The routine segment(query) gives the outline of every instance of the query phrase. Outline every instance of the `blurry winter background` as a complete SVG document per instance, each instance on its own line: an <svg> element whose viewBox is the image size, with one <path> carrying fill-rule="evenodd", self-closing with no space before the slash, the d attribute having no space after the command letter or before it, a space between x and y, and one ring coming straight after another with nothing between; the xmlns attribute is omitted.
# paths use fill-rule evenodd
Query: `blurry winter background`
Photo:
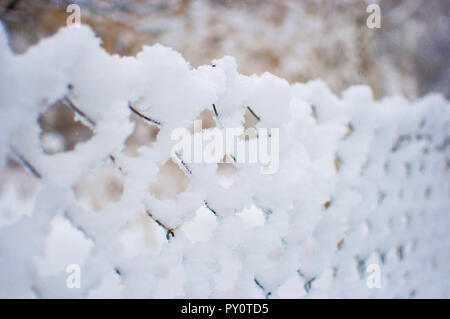
<svg viewBox="0 0 450 319"><path fill-rule="evenodd" d="M0 15L9 32L12 46L16 52L23 52L42 38L50 36L66 23L67 15L65 9L69 3L78 3L82 9L82 22L91 26L104 42L104 46L108 52L123 55L134 55L140 51L143 45L159 43L173 48L182 54L194 67L209 63L213 59L227 55L234 56L237 60L240 72L246 75L268 71L293 83L319 78L325 81L334 92L338 93L352 84L369 84L377 97L399 93L413 98L434 90L450 95L448 54L449 48L450 3L445 0L426 1L422 0L399 0L377 1L349 0L342 1L308 0L299 1L291 0L132 0L128 1L110 0L83 1L43 0L1 0L1 7L11 7ZM368 29L365 24L367 17L366 8L369 3L379 3L382 13L382 29Z"/></svg>
<svg viewBox="0 0 450 319"><path fill-rule="evenodd" d="M239 72L246 75L268 71L293 83L322 79L336 95L353 84L365 84L371 86L375 99L400 93L412 101L433 90L450 98L450 65L449 61L450 39L450 2L446 0L393 0L379 1L343 0L330 1L298 0L129 0L88 0L84 1L42 0L0 0L0 18L7 30L12 49L17 53L24 53L29 47L54 34L66 24L68 3L80 4L82 23L88 24L103 41L103 46L110 54L135 55L141 51L143 45L163 44L177 50L194 67L210 64L213 59L228 55L236 57ZM6 168L0 172L1 225L11 224L22 215L31 214L33 200L39 186L38 182L26 172L17 160L11 157ZM72 150L79 143L89 140L93 134L90 128L73 119L74 111L63 105L50 108L40 116L42 147L49 154ZM102 210L107 204L120 198L123 186L114 165L110 163L100 170L82 179L74 188L77 199L96 211ZM187 187L187 178L175 164L168 162L161 170L150 190L157 198L167 199L173 198ZM147 124L137 116L132 116L137 126L127 141L125 153L129 156L138 156L138 147L153 144L159 128ZM366 8L369 3L379 3L382 15L382 29L370 29L366 27ZM212 112L201 114L207 122L212 120ZM54 238L64 233L63 226L59 226L60 234L56 233Z"/></svg>

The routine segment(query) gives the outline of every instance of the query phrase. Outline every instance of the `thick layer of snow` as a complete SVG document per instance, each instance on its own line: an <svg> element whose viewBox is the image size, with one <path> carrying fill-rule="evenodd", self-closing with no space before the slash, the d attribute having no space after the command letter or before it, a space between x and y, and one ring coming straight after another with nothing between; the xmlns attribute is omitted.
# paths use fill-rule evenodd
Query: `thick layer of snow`
<svg viewBox="0 0 450 319"><path fill-rule="evenodd" d="M22 207L13 186L7 188L0 196L0 297L232 297L236 298L361 297L449 297L450 230L449 167L450 103L441 96L431 94L413 103L398 96L374 101L369 87L352 87L335 97L322 81L293 85L268 73L248 77L238 74L235 60L229 56L213 62L214 66L203 66L193 70L178 52L162 46L145 47L136 57L109 56L100 46L100 42L89 28L65 29L19 56L14 55L8 46L6 31L0 29L0 156L3 167L7 156L14 158L32 170L39 181L38 194ZM215 164L191 164L188 187L173 199L161 199L148 191L160 169L170 157L172 145L171 132L178 127L189 128L202 111L217 106L217 127L243 127L246 107L250 106L261 119L255 127L280 129L279 171L272 175L261 175L257 164L236 164L231 187L223 187ZM66 96L86 115L77 117L94 130L94 137L68 152L50 153L42 150L38 114ZM95 211L75 199L74 186L89 174L102 168L112 157L124 185L120 199ZM161 123L157 141L149 148L140 148L138 157L129 157L123 153L126 140L134 128L129 103L146 116ZM377 263L381 270L381 287L370 289L366 283L366 266ZM81 268L81 288L67 288L68 264L79 264Z"/></svg>

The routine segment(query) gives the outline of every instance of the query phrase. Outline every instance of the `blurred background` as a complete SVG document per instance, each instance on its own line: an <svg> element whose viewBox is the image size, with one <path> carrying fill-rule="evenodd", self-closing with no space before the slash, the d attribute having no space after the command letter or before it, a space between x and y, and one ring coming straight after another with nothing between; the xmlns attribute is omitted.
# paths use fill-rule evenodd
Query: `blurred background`
<svg viewBox="0 0 450 319"><path fill-rule="evenodd" d="M52 0L0 0L1 19L8 28L13 49L20 53L43 38L51 35L67 23L66 7L71 3L79 4L82 10L81 20L92 27L103 40L105 50L122 55L135 55L146 44L150 45L158 43L171 47L180 52L193 67L210 63L212 59L232 54L237 60L240 72L244 74L260 73L268 71L291 82L302 82L318 78L322 79L337 93L353 84L366 84L371 86L377 98L398 93L413 99L431 91L438 91L449 97L450 93L449 79L450 19L450 0L440 0L256 0L82 0L78 1ZM381 6L382 29L369 29L366 25L367 14L366 9L369 3L377 3Z"/></svg>
<svg viewBox="0 0 450 319"><path fill-rule="evenodd" d="M194 67L210 63L214 59L230 54L237 59L239 71L247 75L268 71L293 83L321 78L337 94L353 84L365 84L371 87L376 99L398 93L412 100L432 91L439 92L449 98L450 6L450 0L212 0L92 0L88 1L42 0L0 0L0 19L7 28L12 48L17 53L22 53L41 39L50 36L66 25L67 14L66 9L71 2L81 6L81 23L90 25L102 39L104 48L112 54L135 55L143 46L158 43L175 48ZM73 110L60 104L51 107L39 119L42 129L42 145L45 152L52 153L73 150L77 143L89 140L93 131L74 120ZM75 189L78 197L89 196L95 210L101 210L103 205L97 201L105 197L120 198L121 186L119 180L111 174L100 171L82 181ZM169 181L165 190L152 185L151 191L162 198L170 198L186 187L185 177L175 164L169 163L161 169L158 179ZM138 147L152 144L159 130L133 115L132 119L136 122L136 129L127 142L126 155L138 157ZM367 6L371 3L378 3L381 8L381 29L370 29L366 26ZM0 172L2 194L7 194L3 188L12 173L16 181L18 172L24 171L16 160L11 157L8 170ZM24 194L27 183L19 183ZM103 177L104 187L97 187ZM107 164L105 170L116 171ZM100 189L102 193L91 195ZM204 113L204 118L212 115Z"/></svg>

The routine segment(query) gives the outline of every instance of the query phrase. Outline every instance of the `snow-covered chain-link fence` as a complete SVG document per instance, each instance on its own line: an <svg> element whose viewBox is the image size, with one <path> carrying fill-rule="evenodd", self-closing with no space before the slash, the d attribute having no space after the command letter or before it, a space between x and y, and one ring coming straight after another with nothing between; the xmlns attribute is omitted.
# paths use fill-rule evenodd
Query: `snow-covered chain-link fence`
<svg viewBox="0 0 450 319"><path fill-rule="evenodd" d="M90 28L64 29L20 55L14 55L8 47L6 31L0 30L0 153L3 167L7 156L22 164L40 183L29 215L18 212L12 217L2 216L0 227L0 296L5 297L257 297L449 297L450 228L449 169L450 105L442 96L430 94L413 103L397 96L374 102L369 87L350 87L338 98L320 81L292 85L268 73L249 77L238 74L234 59L228 57L214 61L214 65L192 69L177 52L162 46L145 47L136 57L109 56L102 48ZM156 180L160 169L170 158L172 146L171 132L178 127L189 127L204 109L211 110L213 103L217 127L242 127L247 105L259 117L255 127L280 128L279 171L271 175L260 174L259 165L234 163L231 183L221 183L217 165L211 164L180 164L189 180L186 189L173 198L160 198L148 189ZM59 101L66 104L93 133L93 137L69 151L52 154L43 150L38 117L47 109ZM120 199L96 211L81 203L74 194L74 185L87 175L107 165L112 165L124 185ZM137 112L160 130L152 146L139 148L139 156L131 157L123 153L125 142L135 127L129 116ZM67 270L69 264L81 265L80 288L67 288ZM368 285L369 265L377 265L381 279L379 289ZM2 204L12 199L3 195Z"/></svg>

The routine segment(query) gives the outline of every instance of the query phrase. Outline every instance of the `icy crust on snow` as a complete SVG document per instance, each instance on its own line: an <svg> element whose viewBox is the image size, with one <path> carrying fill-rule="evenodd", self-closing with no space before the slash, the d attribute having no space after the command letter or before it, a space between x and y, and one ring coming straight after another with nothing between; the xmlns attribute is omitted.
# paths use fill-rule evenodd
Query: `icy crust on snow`
<svg viewBox="0 0 450 319"><path fill-rule="evenodd" d="M441 96L432 94L412 103L398 96L374 102L370 89L362 86L351 87L337 97L320 81L292 85L268 73L248 77L238 73L235 60L229 56L193 70L179 53L159 45L145 48L135 57L110 56L100 47L100 42L88 27L63 29L53 37L43 40L23 55L14 55L9 47L5 29L0 29L0 156L3 167L7 157L22 156L40 173L39 187L31 207L24 213L12 186L1 195L0 252L0 297L188 297L241 298L366 297L450 297L448 277L450 257L449 172L450 104ZM218 108L217 127L243 127L246 105L261 118L255 127L280 128L280 165L277 174L263 176L255 164L237 164L232 186L221 187L216 164L190 164L189 186L174 199L159 199L148 191L160 168L170 157L172 129L180 127L190 127L202 110L210 109L213 103ZM69 97L94 123L94 136L71 151L50 155L42 151L38 115L63 97ZM73 187L81 178L101 167L113 155L124 186L121 198L98 213L76 201ZM134 129L129 102L143 114L161 123L157 140L150 148L142 147L138 158L123 155L124 142ZM68 289L66 285L67 267L70 263L81 266L81 288ZM370 264L379 264L381 272L381 288L369 289L366 283ZM19 216L5 221L5 211ZM154 220L173 230L172 234Z"/></svg>

